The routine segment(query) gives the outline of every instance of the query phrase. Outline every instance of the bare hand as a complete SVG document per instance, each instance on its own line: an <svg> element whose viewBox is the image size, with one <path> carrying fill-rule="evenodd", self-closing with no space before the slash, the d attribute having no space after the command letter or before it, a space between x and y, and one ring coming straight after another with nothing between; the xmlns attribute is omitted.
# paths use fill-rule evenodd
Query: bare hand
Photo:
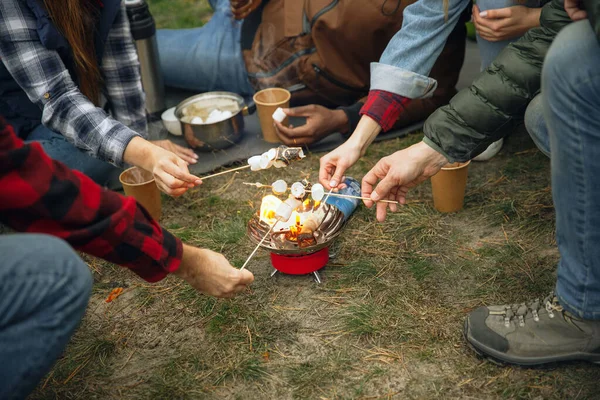
<svg viewBox="0 0 600 400"><path fill-rule="evenodd" d="M217 297L230 298L243 291L254 281L254 277L252 273L246 270L241 271L231 266L227 260L223 255L207 249L198 249L184 244L182 261L180 267L175 273L186 281L197 290L208 295Z"/></svg>
<svg viewBox="0 0 600 400"><path fill-rule="evenodd" d="M523 6L515 6L498 9L494 9L481 12L476 4L473 8L473 21L478 34L482 39L492 42L502 41L520 37L530 29L539 26L539 20L541 12L541 8L531 8Z"/></svg>
<svg viewBox="0 0 600 400"><path fill-rule="evenodd" d="M154 175L156 184L161 191L174 197L180 196L193 187L202 184L201 179L191 174L188 169L188 163L184 161L174 153L159 147L155 146L153 150L151 164L152 166L151 171Z"/></svg>
<svg viewBox="0 0 600 400"><path fill-rule="evenodd" d="M362 197L366 197L376 201L383 199L395 200L402 204L406 204L406 195L409 190L437 173L448 161L444 156L434 150L423 141L410 147L383 158L365 175L362 181ZM377 202L377 218L381 223L386 219L388 206L392 212L397 211L397 204ZM365 205L370 209L375 202L368 200L364 200Z"/></svg>
<svg viewBox="0 0 600 400"><path fill-rule="evenodd" d="M347 141L343 144L320 159L319 181L325 188L329 189L337 187L343 181L343 177L346 170L356 163L361 156L360 149Z"/></svg>
<svg viewBox="0 0 600 400"><path fill-rule="evenodd" d="M261 4L262 0L230 0L231 8L232 14L233 12L234 19L239 20L246 18L249 14L255 10Z"/></svg>
<svg viewBox="0 0 600 400"><path fill-rule="evenodd" d="M565 10L569 16L573 21L577 21L582 20L587 18L587 12L583 8L581 0L564 0L564 6Z"/></svg>
<svg viewBox="0 0 600 400"><path fill-rule="evenodd" d="M293 108L283 110L288 116L295 117L306 117L306 124L296 127L291 126L287 127L275 120L276 132L283 143L289 146L298 146L311 144L318 141L330 134L337 132L345 133L347 131L348 121L346 114L343 110L331 110L325 107L318 105L310 105L306 106Z"/></svg>
<svg viewBox="0 0 600 400"><path fill-rule="evenodd" d="M160 140L156 141L151 141L154 145L158 146L170 151L178 156L189 164L196 164L198 160L198 155L191 149L183 147L172 142L168 140Z"/></svg>

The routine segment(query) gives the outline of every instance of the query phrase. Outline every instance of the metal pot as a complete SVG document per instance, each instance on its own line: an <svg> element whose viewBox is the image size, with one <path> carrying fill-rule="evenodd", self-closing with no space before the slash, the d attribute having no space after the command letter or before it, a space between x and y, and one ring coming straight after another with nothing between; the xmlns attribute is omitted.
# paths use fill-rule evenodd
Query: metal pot
<svg viewBox="0 0 600 400"><path fill-rule="evenodd" d="M206 152L228 148L241 140L244 130L244 115L247 115L247 108L242 97L234 93L226 92L209 92L190 97L182 102L175 108L175 115L180 122L185 139L189 146L196 150ZM233 116L225 120L213 123L195 124L182 120L192 112L196 116L207 119L209 113L216 108L222 111L230 110Z"/></svg>

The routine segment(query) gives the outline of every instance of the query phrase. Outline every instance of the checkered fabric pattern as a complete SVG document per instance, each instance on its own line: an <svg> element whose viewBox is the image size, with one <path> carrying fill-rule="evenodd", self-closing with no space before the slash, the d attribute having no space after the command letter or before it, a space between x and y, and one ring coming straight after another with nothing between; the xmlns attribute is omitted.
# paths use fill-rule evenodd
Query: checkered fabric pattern
<svg viewBox="0 0 600 400"><path fill-rule="evenodd" d="M364 105L360 111L360 115L367 115L378 123L384 132L389 131L395 124L405 107L410 103L411 99L390 92L379 90L371 90L369 94L368 98Z"/></svg>
<svg viewBox="0 0 600 400"><path fill-rule="evenodd" d="M119 167L123 167L123 154L131 139L136 136L147 137L147 124L145 110L145 96L142 88L139 62L130 31L124 2L116 18L107 40L100 70L103 77L103 92L114 120L102 109L96 106L80 92L57 52L46 48L41 42L37 30L37 18L23 0L1 0L0 5L0 59L16 81L32 101L43 110L42 121L45 126L63 135L77 146L93 156L109 162Z"/></svg>
<svg viewBox="0 0 600 400"><path fill-rule="evenodd" d="M0 222L18 231L48 234L62 238L78 250L129 268L148 282L156 282L179 267L183 251L181 241L162 228L135 200L101 188L85 175L69 169L62 164L49 158L38 143L25 144L14 133L12 127L4 126L4 122L0 117Z"/></svg>

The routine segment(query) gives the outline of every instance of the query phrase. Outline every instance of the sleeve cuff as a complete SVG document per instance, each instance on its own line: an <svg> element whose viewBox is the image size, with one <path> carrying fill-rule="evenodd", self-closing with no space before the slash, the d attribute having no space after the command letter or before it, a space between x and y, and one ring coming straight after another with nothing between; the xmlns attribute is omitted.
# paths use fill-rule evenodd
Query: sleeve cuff
<svg viewBox="0 0 600 400"><path fill-rule="evenodd" d="M457 161L450 156L439 146L426 136L424 136L422 141L430 147L448 159L449 163L453 163Z"/></svg>
<svg viewBox="0 0 600 400"><path fill-rule="evenodd" d="M415 73L411 71L385 64L374 62L371 65L371 90L381 90L389 92L411 99L427 98L432 96L437 87L437 80Z"/></svg>
<svg viewBox="0 0 600 400"><path fill-rule="evenodd" d="M348 125L349 129L346 137L352 134L356 128L360 120L361 116L359 113L364 103L358 102L352 105L344 107L344 106L337 108L343 111L346 115L348 120Z"/></svg>

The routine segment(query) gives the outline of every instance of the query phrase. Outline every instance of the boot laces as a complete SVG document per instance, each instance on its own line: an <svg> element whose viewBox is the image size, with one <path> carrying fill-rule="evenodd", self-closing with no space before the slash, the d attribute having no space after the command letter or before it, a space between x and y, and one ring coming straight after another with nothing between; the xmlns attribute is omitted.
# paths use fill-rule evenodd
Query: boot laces
<svg viewBox="0 0 600 400"><path fill-rule="evenodd" d="M559 304L554 292L549 292L551 293L542 300L538 298L524 303L507 305L503 313L504 317L504 323L507 328L510 327L511 320L516 319L518 322L518 326L523 327L525 326L525 318L530 312L534 321L538 323L540 319L539 314L540 310L545 309L550 319L555 317L555 312L563 312L563 307Z"/></svg>

